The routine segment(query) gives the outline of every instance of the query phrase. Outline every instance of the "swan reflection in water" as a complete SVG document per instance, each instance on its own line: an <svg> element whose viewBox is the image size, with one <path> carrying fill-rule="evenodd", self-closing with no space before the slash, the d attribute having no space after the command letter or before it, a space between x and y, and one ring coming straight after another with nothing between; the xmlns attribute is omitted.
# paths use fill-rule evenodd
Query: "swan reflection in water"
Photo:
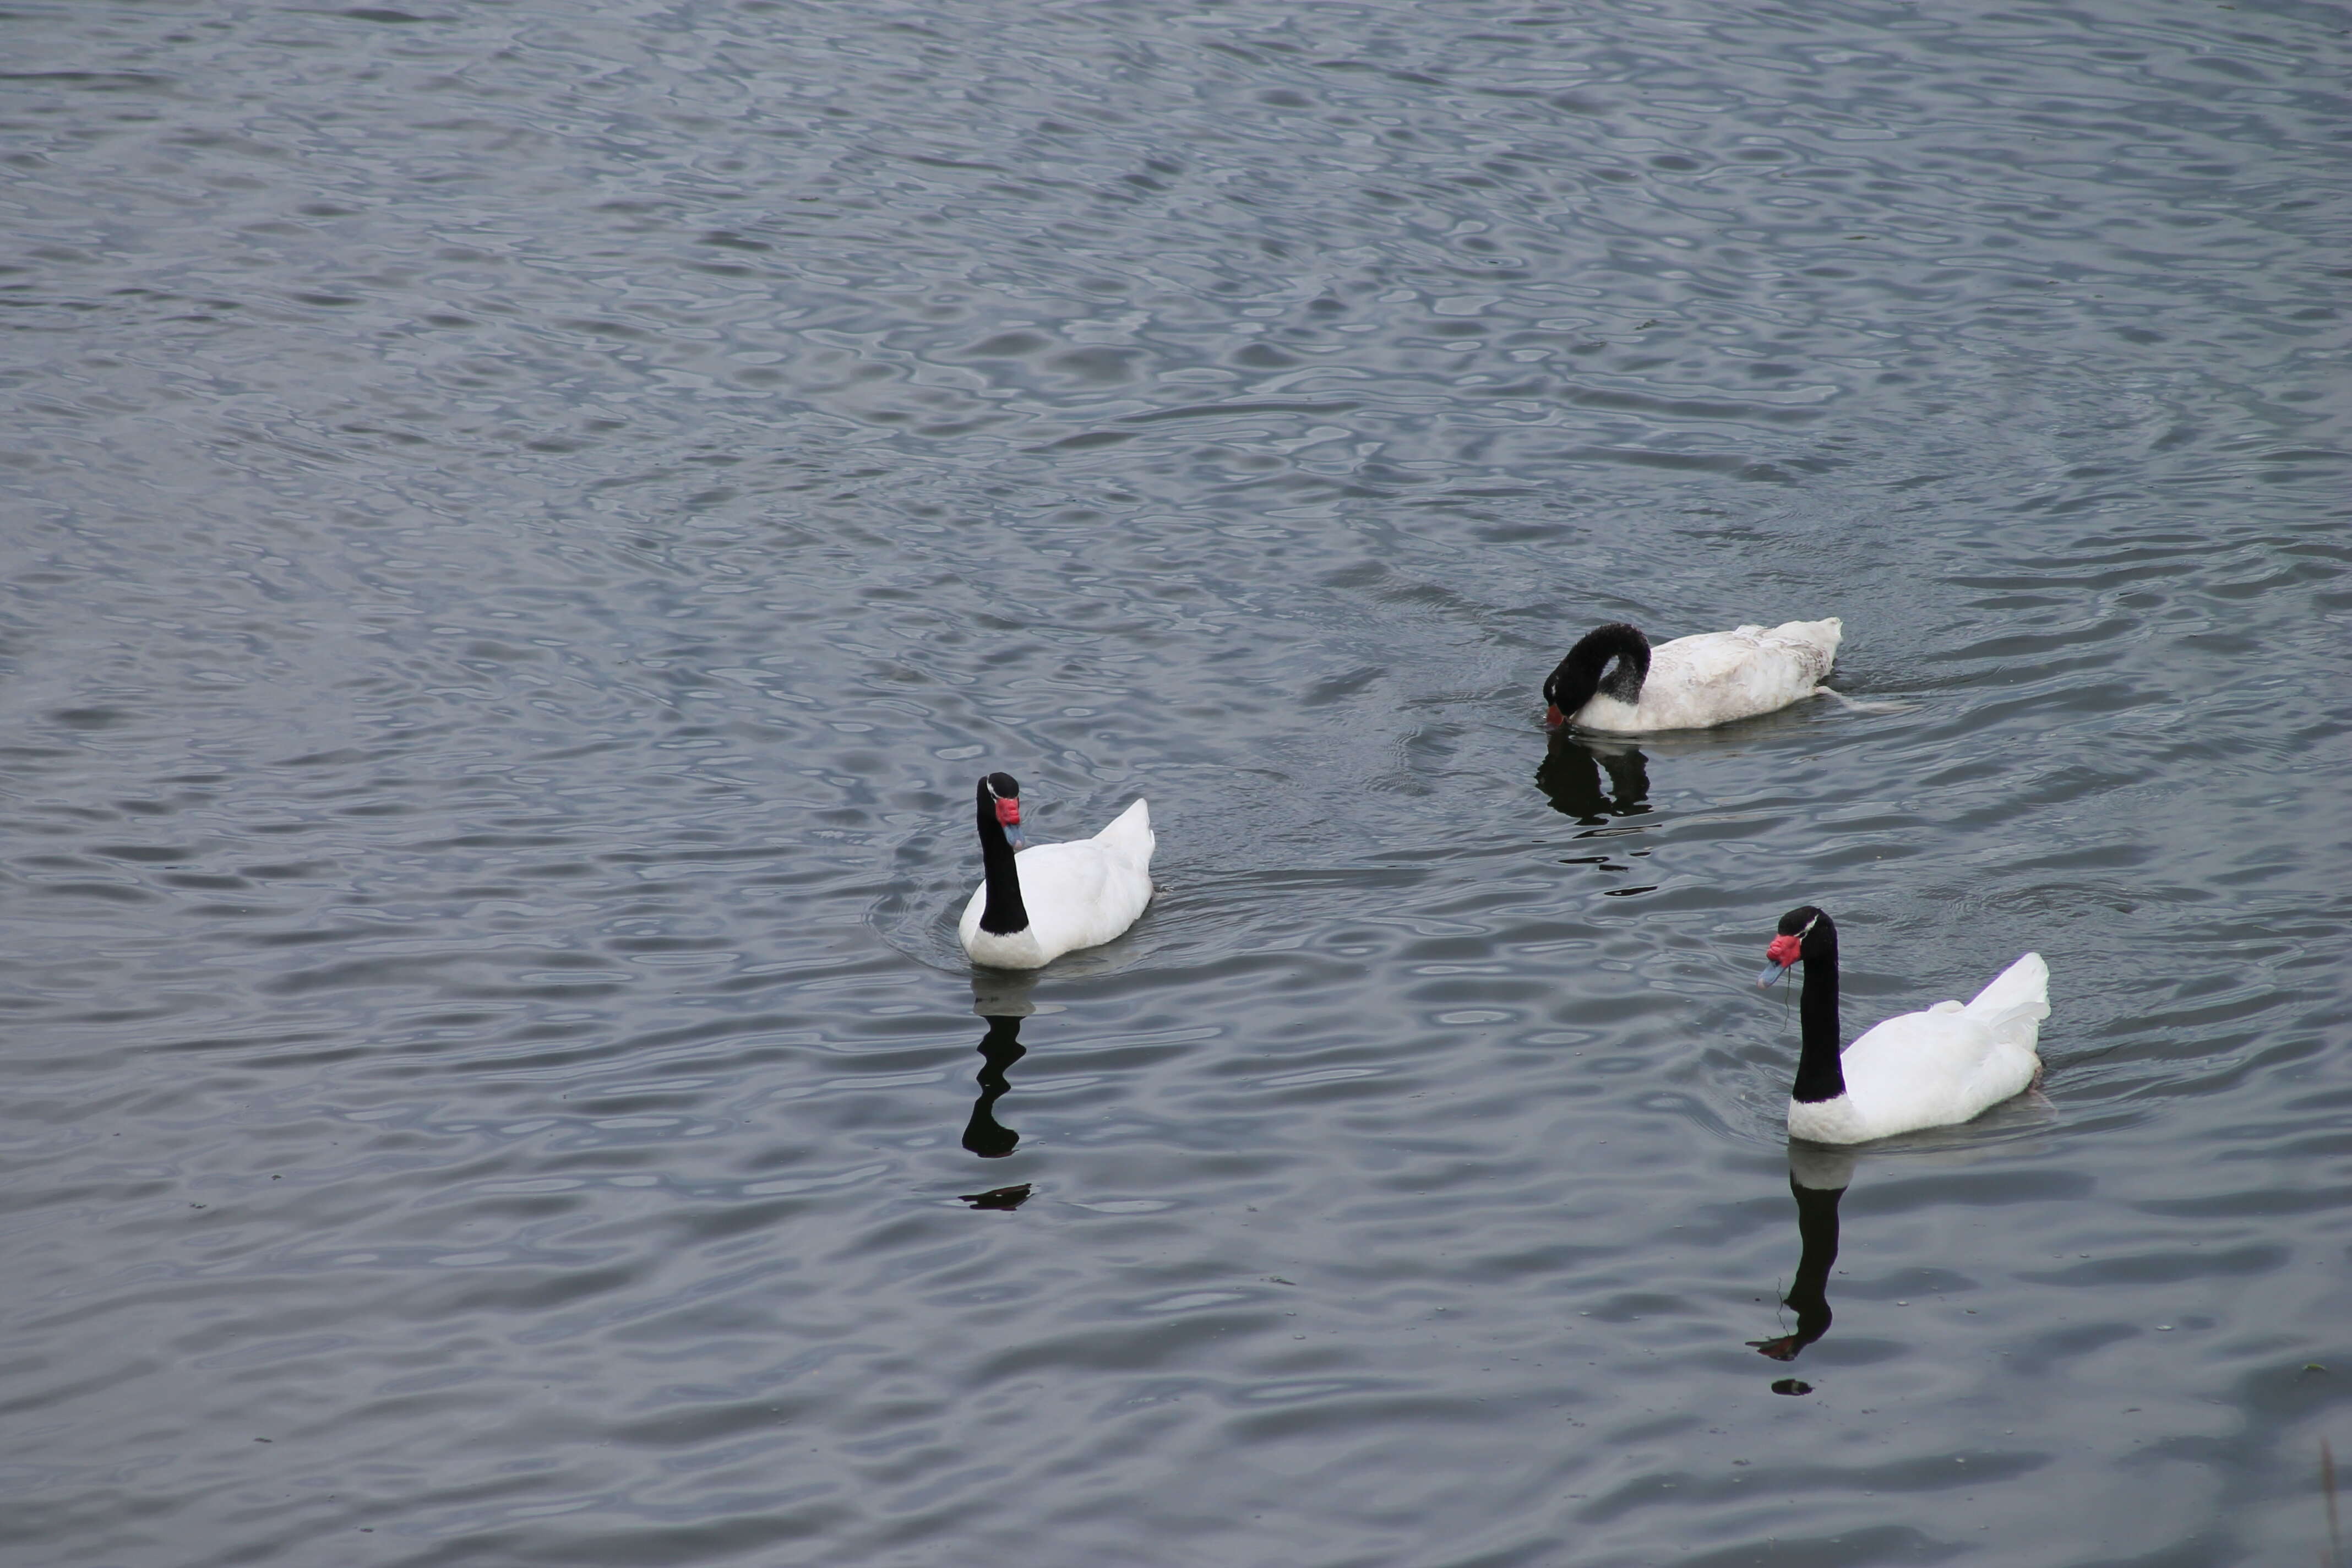
<svg viewBox="0 0 2352 1568"><path fill-rule="evenodd" d="M1535 781L1556 810L1585 826L1595 826L1612 818L1649 814L1646 757L1641 749L1627 742L1576 734L1562 729L1552 735L1544 762L1538 767ZM1607 792L1601 785L1605 773Z"/></svg>
<svg viewBox="0 0 2352 1568"><path fill-rule="evenodd" d="M963 1148L982 1159L999 1159L1012 1154L1019 1144L1020 1133L996 1121L994 1105L1011 1088L1006 1071L1027 1053L1017 1037L1022 1020L1038 1010L1030 999L1031 976L974 974L974 1012L985 1019L988 1026L977 1048L983 1061L976 1079L981 1091L974 1102L961 1139ZM1031 1195L1031 1184L1024 1184L961 1195L961 1200L975 1209L1013 1209Z"/></svg>
<svg viewBox="0 0 2352 1568"><path fill-rule="evenodd" d="M981 1089L961 1140L963 1148L985 1160L1011 1155L1019 1143L1019 1132L998 1122L992 1110L996 1101L1011 1088L1005 1071L1026 1054L1018 1038L1020 1016L991 1016L988 1028L978 1048L984 1061L976 1078Z"/></svg>
<svg viewBox="0 0 2352 1568"><path fill-rule="evenodd" d="M1789 1146L1790 1186L1797 1205L1801 1258L1783 1304L1797 1313L1797 1331L1772 1339L1747 1342L1765 1356L1779 1362L1792 1362L1805 1347L1824 1336L1833 1320L1826 1294L1827 1281L1837 1257L1839 1243L1838 1205L1852 1177L1854 1157L1851 1152L1791 1141ZM1810 1386L1791 1379L1774 1384L1775 1392L1796 1394L1810 1392Z"/></svg>

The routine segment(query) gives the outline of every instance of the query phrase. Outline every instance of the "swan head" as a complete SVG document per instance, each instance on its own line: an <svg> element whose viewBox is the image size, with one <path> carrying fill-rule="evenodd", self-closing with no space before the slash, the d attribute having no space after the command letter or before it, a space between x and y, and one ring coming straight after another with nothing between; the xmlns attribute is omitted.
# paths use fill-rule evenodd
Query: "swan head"
<svg viewBox="0 0 2352 1568"><path fill-rule="evenodd" d="M1757 978L1759 985L1768 985L1785 975L1801 959L1835 956L1835 927L1824 911L1813 906L1802 906L1781 916L1776 936L1767 947L1768 962Z"/></svg>
<svg viewBox="0 0 2352 1568"><path fill-rule="evenodd" d="M1542 691L1548 705L1546 725L1556 730L1599 692L1630 704L1638 702L1650 664L1650 647L1644 634L1626 623L1610 623L1586 635L1573 647L1544 683Z"/></svg>
<svg viewBox="0 0 2352 1568"><path fill-rule="evenodd" d="M981 782L982 795L992 805L996 822L1003 827L1009 845L1017 850L1024 843L1021 822L1018 782L1009 773L995 772L984 776Z"/></svg>

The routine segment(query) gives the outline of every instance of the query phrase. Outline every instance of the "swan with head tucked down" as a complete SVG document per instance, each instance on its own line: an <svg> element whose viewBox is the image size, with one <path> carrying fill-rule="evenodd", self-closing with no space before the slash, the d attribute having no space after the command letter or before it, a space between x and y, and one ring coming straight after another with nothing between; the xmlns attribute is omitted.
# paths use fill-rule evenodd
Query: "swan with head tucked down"
<svg viewBox="0 0 2352 1568"><path fill-rule="evenodd" d="M959 938L975 963L1009 970L1039 968L1065 952L1109 942L1128 929L1141 914L1153 892L1148 867L1156 844L1145 800L1139 798L1093 838L1036 846L1016 854L1020 820L1019 784L1011 775L998 771L979 780L976 812L985 874L959 921Z"/></svg>
<svg viewBox="0 0 2352 1568"><path fill-rule="evenodd" d="M1837 943L1834 923L1820 909L1805 905L1782 916L1758 984L1768 985L1802 962L1801 1052L1788 1112L1788 1131L1794 1137L1832 1144L1855 1143L1927 1127L1961 1123L2030 1087L2041 1069L2036 1050L2039 1021L2049 1015L2046 964L2037 952L2025 952L1966 1005L1951 999L1878 1023L1841 1053L1839 1047Z"/></svg>
<svg viewBox="0 0 2352 1568"><path fill-rule="evenodd" d="M1590 730L1627 733L1709 727L1771 711L1822 692L1842 637L1842 620L1832 617L1812 622L1790 622L1770 629L1750 624L1727 632L1692 635L1653 647L1640 629L1617 622L1594 629L1577 643L1544 683L1549 724L1570 723Z"/></svg>

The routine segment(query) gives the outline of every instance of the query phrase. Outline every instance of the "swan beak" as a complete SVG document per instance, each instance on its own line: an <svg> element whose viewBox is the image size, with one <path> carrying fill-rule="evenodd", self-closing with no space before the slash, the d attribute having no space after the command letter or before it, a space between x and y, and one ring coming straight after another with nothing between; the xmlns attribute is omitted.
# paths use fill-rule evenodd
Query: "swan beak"
<svg viewBox="0 0 2352 1568"><path fill-rule="evenodd" d="M1757 978L1758 986L1767 986L1786 974L1790 965L1785 965L1776 959L1769 960Z"/></svg>
<svg viewBox="0 0 2352 1568"><path fill-rule="evenodd" d="M1545 721L1548 728L1556 730L1565 722L1565 717L1556 704L1549 705Z"/></svg>
<svg viewBox="0 0 2352 1568"><path fill-rule="evenodd" d="M1020 805L1018 797L1003 797L995 800L995 814L1010 847L1016 851L1024 847L1024 838L1021 826Z"/></svg>

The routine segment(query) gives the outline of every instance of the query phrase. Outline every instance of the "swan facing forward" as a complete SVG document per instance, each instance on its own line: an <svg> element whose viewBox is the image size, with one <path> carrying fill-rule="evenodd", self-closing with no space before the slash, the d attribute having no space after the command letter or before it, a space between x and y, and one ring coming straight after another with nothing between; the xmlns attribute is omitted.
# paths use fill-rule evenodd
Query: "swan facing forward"
<svg viewBox="0 0 2352 1568"><path fill-rule="evenodd" d="M1839 1052L1837 933L1828 915L1807 905L1782 916L1758 984L1768 985L1801 962L1805 968L1801 1010L1802 1047L1787 1119L1791 1136L1825 1143L1854 1143L1924 1128L1963 1122L2031 1086L2041 1068L2036 1050L2039 1021L2049 1015L2046 964L2036 952L2024 953L1964 1005L1954 999L1882 1021Z"/></svg>
<svg viewBox="0 0 2352 1568"><path fill-rule="evenodd" d="M999 771L980 778L977 793L977 818L985 879L968 902L959 923L959 939L975 963L1009 970L1039 968L1065 952L1109 942L1129 928L1143 911L1153 891L1148 868L1156 843L1145 801L1139 798L1091 839L1039 845L1016 855L1020 819L1018 782Z"/></svg>
<svg viewBox="0 0 2352 1568"><path fill-rule="evenodd" d="M1770 711L1821 692L1842 637L1842 620L1832 617L1812 622L1791 622L1769 629L1757 626L1681 637L1653 647L1642 631L1622 622L1602 626L1579 640L1544 684L1549 725L1566 722L1591 730L1623 733L1706 728Z"/></svg>

